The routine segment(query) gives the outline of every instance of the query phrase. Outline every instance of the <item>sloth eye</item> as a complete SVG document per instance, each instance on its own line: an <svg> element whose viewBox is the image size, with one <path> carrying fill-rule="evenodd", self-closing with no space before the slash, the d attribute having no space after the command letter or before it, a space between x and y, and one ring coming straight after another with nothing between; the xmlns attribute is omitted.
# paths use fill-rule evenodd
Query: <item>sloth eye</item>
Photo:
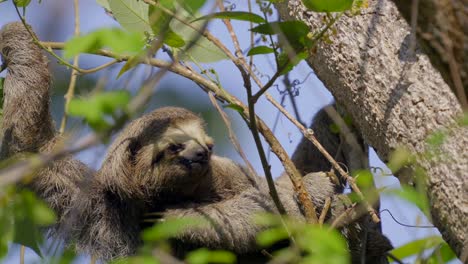
<svg viewBox="0 0 468 264"><path fill-rule="evenodd" d="M168 146L168 150L172 153L177 153L183 150L185 146L182 144L171 144Z"/></svg>
<svg viewBox="0 0 468 264"><path fill-rule="evenodd" d="M209 151L211 152L213 150L214 144L208 144L206 145Z"/></svg>

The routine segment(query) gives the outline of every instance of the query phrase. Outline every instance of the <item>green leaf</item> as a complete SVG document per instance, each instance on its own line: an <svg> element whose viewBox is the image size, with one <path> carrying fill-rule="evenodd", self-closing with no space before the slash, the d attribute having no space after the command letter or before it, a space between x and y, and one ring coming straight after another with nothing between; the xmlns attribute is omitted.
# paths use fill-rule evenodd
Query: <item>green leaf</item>
<svg viewBox="0 0 468 264"><path fill-rule="evenodd" d="M428 199L425 193L419 192L412 187L408 186L402 186L402 189L394 189L387 191L391 194L393 194L415 205L427 216L429 215L429 204Z"/></svg>
<svg viewBox="0 0 468 264"><path fill-rule="evenodd" d="M342 12L351 9L353 2L353 0L325 0L327 1L321 0L302 0L302 3L310 10L317 12Z"/></svg>
<svg viewBox="0 0 468 264"><path fill-rule="evenodd" d="M301 263L323 263L326 259L326 263L339 264L349 263L350 258L346 242L342 235L336 230L329 230L326 228L322 228L318 226L314 226L306 225L296 237L296 242L301 249L309 253L309 254L305 256Z"/></svg>
<svg viewBox="0 0 468 264"><path fill-rule="evenodd" d="M171 47L178 48L184 47L186 43L183 38L171 30L169 29L165 34L164 39L164 43Z"/></svg>
<svg viewBox="0 0 468 264"><path fill-rule="evenodd" d="M439 236L432 236L423 239L417 240L415 240L397 248L392 250L390 253L394 255L395 257L399 259L403 259L410 256L421 253L423 251L438 245L443 242L442 238Z"/></svg>
<svg viewBox="0 0 468 264"><path fill-rule="evenodd" d="M131 69L138 65L140 61L140 56L138 55L136 56L134 56L128 59L127 61L122 67L117 76L117 78L118 78L126 72Z"/></svg>
<svg viewBox="0 0 468 264"><path fill-rule="evenodd" d="M26 7L30 4L31 0L14 0L15 5L19 7Z"/></svg>
<svg viewBox="0 0 468 264"><path fill-rule="evenodd" d="M447 135L446 133L441 131L437 131L428 136L428 137L426 140L427 143L432 147L439 147L445 142Z"/></svg>
<svg viewBox="0 0 468 264"><path fill-rule="evenodd" d="M355 172L353 172L353 175L357 175L355 177L356 183L361 190L364 190L373 187L373 177L372 173L368 170L359 170Z"/></svg>
<svg viewBox="0 0 468 264"><path fill-rule="evenodd" d="M257 242L260 246L264 247L268 247L282 240L287 239L288 239L289 235L287 231L282 227L277 227L279 228L270 228L264 231L263 231L257 235Z"/></svg>
<svg viewBox="0 0 468 264"><path fill-rule="evenodd" d="M299 36L300 35L305 35L309 33L309 29L307 25L303 22L299 21L284 21L280 22L272 22L259 25L251 29L253 32L263 34L272 35L282 33L286 33L287 31L291 31L300 32Z"/></svg>
<svg viewBox="0 0 468 264"><path fill-rule="evenodd" d="M205 248L201 248L201 249L196 250L189 253L186 258L186 261L191 264L219 263L221 264L224 263L235 263L236 261L236 256L232 253L228 251L220 250L209 250Z"/></svg>
<svg viewBox="0 0 468 264"><path fill-rule="evenodd" d="M74 37L65 43L64 57L70 58L81 53L92 53L101 48L108 48L115 53L119 55L123 55L134 54L142 51L145 44L144 36L142 34L135 32L129 32L116 28L103 28L105 29L100 29L83 36Z"/></svg>
<svg viewBox="0 0 468 264"><path fill-rule="evenodd" d="M304 51L304 52L297 53L295 57L289 59L289 55L285 53L284 52L279 54L278 59L279 69L281 69L281 75L283 75L287 73L292 70L295 66L308 57L308 53Z"/></svg>
<svg viewBox="0 0 468 264"><path fill-rule="evenodd" d="M427 263L431 264L432 263L436 264L440 263L439 260L440 259L444 262L442 263L447 263L457 257L453 250L450 247L444 240L441 245L435 249L431 256L427 259Z"/></svg>
<svg viewBox="0 0 468 264"><path fill-rule="evenodd" d="M126 91L120 90L115 91L111 91L94 95L87 99L79 99L75 98L70 101L68 112L71 116L83 117L90 126L94 129L98 131L102 131L110 126L107 122L104 117L107 115L113 116L111 115L119 109L123 109L128 103L130 99L130 94Z"/></svg>
<svg viewBox="0 0 468 264"><path fill-rule="evenodd" d="M36 198L35 194L27 190L23 190L14 198L14 233L13 242L26 246L32 249L40 256L42 256L39 245L42 241L42 235L39 230L39 227L47 226L55 222L55 216L52 210L46 206L44 202Z"/></svg>
<svg viewBox="0 0 468 264"><path fill-rule="evenodd" d="M115 18L123 28L129 31L133 31L142 33L145 32L151 32L151 29L148 16L148 5L144 1L130 0L108 0L109 6L112 13Z"/></svg>
<svg viewBox="0 0 468 264"><path fill-rule="evenodd" d="M228 58L223 51L210 41L203 37L198 37L199 35L198 31L191 28L185 25L181 22L177 20L172 20L170 24L171 31L177 32L185 41L186 45L182 48L178 49L174 49L174 55L181 60L190 61L194 61L200 63L206 63L220 61ZM192 26L201 29L203 25L203 21L199 21L192 23ZM189 19L187 13L183 14L184 13L180 12L179 17L187 18L187 22ZM186 52L184 47L191 46L191 49ZM194 43L195 39L197 41Z"/></svg>
<svg viewBox="0 0 468 264"><path fill-rule="evenodd" d="M403 167L408 165L414 163L414 157L410 151L406 148L402 147L396 149L390 154L389 161L387 165L390 170L394 173L395 173Z"/></svg>
<svg viewBox="0 0 468 264"><path fill-rule="evenodd" d="M224 11L226 12L221 12L215 13L200 17L192 21L193 22L201 20L207 20L216 18L221 19L228 19L244 21L249 21L255 23L264 23L266 22L264 18L256 14L248 12L240 11Z"/></svg>
<svg viewBox="0 0 468 264"><path fill-rule="evenodd" d="M256 27L252 28L252 32L269 35L273 35L278 34L279 40L281 45L285 48L289 47L298 53L304 50L304 48L309 47L313 44L311 39L308 36L310 29L304 22L300 21L285 21L281 22L274 22L262 24Z"/></svg>
<svg viewBox="0 0 468 264"><path fill-rule="evenodd" d="M251 56L261 54L266 54L273 53L274 51L274 49L270 47L264 46L256 46L258 47L254 47L248 51L247 56Z"/></svg>
<svg viewBox="0 0 468 264"><path fill-rule="evenodd" d="M205 4L206 0L177 0L177 3L186 11L192 16L194 16L201 7Z"/></svg>
<svg viewBox="0 0 468 264"><path fill-rule="evenodd" d="M150 228L144 230L142 236L144 241L158 241L170 238L175 236L179 233L190 227L199 227L206 223L202 219L190 218L180 218L178 219L168 219L163 222L157 224Z"/></svg>
<svg viewBox="0 0 468 264"><path fill-rule="evenodd" d="M241 114L244 112L242 107L236 104L229 104L222 107L227 108L229 108L234 110Z"/></svg>
<svg viewBox="0 0 468 264"><path fill-rule="evenodd" d="M8 244L12 241L14 233L14 221L13 212L11 207L11 203L8 202L8 198L4 196L0 198L0 259L5 256L8 252Z"/></svg>

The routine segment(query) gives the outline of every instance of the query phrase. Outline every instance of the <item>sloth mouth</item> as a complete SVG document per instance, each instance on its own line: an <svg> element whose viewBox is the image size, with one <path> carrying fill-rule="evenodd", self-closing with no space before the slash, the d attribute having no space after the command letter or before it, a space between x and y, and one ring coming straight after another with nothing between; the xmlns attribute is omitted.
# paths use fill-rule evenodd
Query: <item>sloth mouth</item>
<svg viewBox="0 0 468 264"><path fill-rule="evenodd" d="M199 169L203 168L208 162L208 159L197 160L193 160L185 158L182 158L178 161L188 169L195 169L193 168Z"/></svg>

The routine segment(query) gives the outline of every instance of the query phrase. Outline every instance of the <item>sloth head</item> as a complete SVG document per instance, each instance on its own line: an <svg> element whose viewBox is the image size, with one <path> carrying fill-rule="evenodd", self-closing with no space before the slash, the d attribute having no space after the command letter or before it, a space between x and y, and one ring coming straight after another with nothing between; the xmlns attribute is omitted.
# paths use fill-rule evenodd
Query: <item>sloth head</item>
<svg viewBox="0 0 468 264"><path fill-rule="evenodd" d="M189 195L205 177L210 177L210 162L213 145L213 140L206 135L204 121L199 117L186 109L174 107L165 107L156 110L130 123L122 132L111 146L98 176L98 180L108 189L117 193L122 196L140 199L151 199L166 192L175 196Z"/></svg>

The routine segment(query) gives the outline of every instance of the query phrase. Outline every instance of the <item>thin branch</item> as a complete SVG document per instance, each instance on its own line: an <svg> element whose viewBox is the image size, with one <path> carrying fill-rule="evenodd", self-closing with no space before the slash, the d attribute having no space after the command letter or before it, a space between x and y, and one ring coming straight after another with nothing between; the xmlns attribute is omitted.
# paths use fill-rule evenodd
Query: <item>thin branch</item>
<svg viewBox="0 0 468 264"><path fill-rule="evenodd" d="M327 197L325 201L325 203L318 221L320 226L322 226L324 222L326 216L330 208L331 204L331 198L329 197Z"/></svg>
<svg viewBox="0 0 468 264"><path fill-rule="evenodd" d="M297 126L302 133L325 157L332 165L334 169L338 171L343 178L347 181L353 190L364 203L366 207L374 222L378 223L380 220L377 214L370 204L365 200L364 196L356 184L354 179L346 172L342 168L330 154L326 150L316 138L313 133L312 129L307 129L300 123L295 119L279 104L268 94L266 96L268 100L284 114L293 124Z"/></svg>
<svg viewBox="0 0 468 264"><path fill-rule="evenodd" d="M254 96L253 94L252 101L254 103L256 103L261 96L262 95L272 86L281 74L281 73L283 69L279 69L270 79ZM287 66L282 67L283 68Z"/></svg>
<svg viewBox="0 0 468 264"><path fill-rule="evenodd" d="M60 134L63 134L65 130L67 119L67 115L69 107L70 102L73 98L76 85L77 75L77 70L72 68L71 75L69 86L67 92L65 96L65 102L64 111L59 131ZM74 6L74 14L75 18L74 23L74 36L77 37L80 35L80 27L79 4L79 0L73 0ZM79 69L79 55L76 55L73 60L73 66Z"/></svg>
<svg viewBox="0 0 468 264"><path fill-rule="evenodd" d="M251 83L250 76L247 71L243 65L245 61L238 39L235 33L231 23L229 19L223 19L224 24L229 32L235 48L235 53L239 60L235 60L234 63L238 68L242 76L247 93L248 99L248 123L258 151L269 189L270 194L278 210L281 215L286 215L286 211L279 197L271 172L271 168L266 157L265 151L259 135L255 111L255 103L251 101L252 95L252 87ZM219 7L221 11L224 11L224 7L220 1L217 1Z"/></svg>
<svg viewBox="0 0 468 264"><path fill-rule="evenodd" d="M255 175L256 175L255 170L247 158L247 157L243 151L236 136L232 129L231 123L227 115L218 104L214 95L212 92L208 92L208 95L211 102L218 112L223 120L228 130L229 137L234 147L245 163L249 171L249 175L247 175L251 183L257 188L258 186Z"/></svg>

